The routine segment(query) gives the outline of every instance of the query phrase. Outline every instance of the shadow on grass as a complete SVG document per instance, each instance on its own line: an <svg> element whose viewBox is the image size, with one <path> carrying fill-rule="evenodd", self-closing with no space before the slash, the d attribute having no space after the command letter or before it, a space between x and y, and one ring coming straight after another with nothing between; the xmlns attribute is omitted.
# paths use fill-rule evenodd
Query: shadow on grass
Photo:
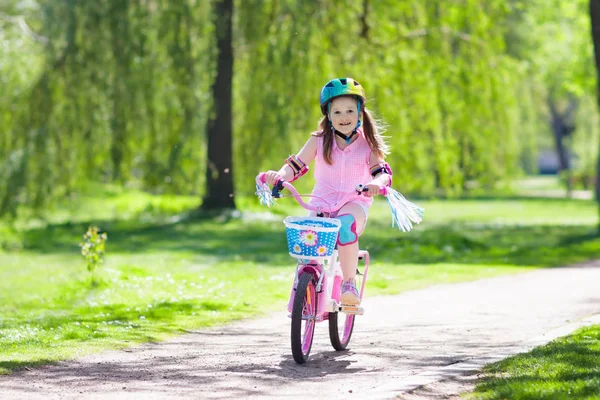
<svg viewBox="0 0 600 400"><path fill-rule="evenodd" d="M154 343L176 334L189 333L192 327L206 327L240 318L248 313L246 306L226 303L212 300L166 301L143 307L137 307L131 304L118 304L82 307L62 312L58 315L52 315L52 309L44 313L43 317L32 319L30 315L24 314L6 321L0 327L3 332L16 332L16 338L5 337L0 339L0 346L5 348L4 359L17 358L12 355L18 354L20 358L29 358L25 361L0 361L0 373L48 364L57 361L46 358L49 352L59 355L61 351L56 347L57 343L64 347L78 348L83 345L94 343L107 348L120 348L139 343ZM36 336L34 341L19 337L19 333L31 326L35 327Z"/></svg>
<svg viewBox="0 0 600 400"><path fill-rule="evenodd" d="M261 263L279 256L283 260L287 260L285 229L281 221L270 221L266 223L258 221L247 223L239 219L207 218L197 218L176 223L151 224L134 221L95 221L88 223L50 225L43 229L32 229L24 233L24 246L26 250L43 253L75 253L79 251L78 242L89 225L94 225L108 233L107 252L118 253L160 252L185 252L203 254L223 259L242 259Z"/></svg>
<svg viewBox="0 0 600 400"><path fill-rule="evenodd" d="M389 222L373 219L365 234L361 238L361 247L370 251L373 257L396 264L415 263L425 264L440 263L528 265L535 266L555 266L597 258L600 253L600 240L593 228L588 226L540 225L465 224L453 223L420 227L409 233L403 233L389 226ZM204 216L173 223L141 223L137 221L96 221L92 223L108 233L107 251L114 253L164 252L183 252L214 257L220 260L242 260L261 263L289 262L284 227L280 219L275 219L269 214L259 215L249 222L240 218ZM24 247L30 251L46 253L78 253L78 240L90 223L50 225L42 229L32 229L24 233Z"/></svg>
<svg viewBox="0 0 600 400"><path fill-rule="evenodd" d="M490 365L484 369L490 375L480 380L474 393L475 397L482 394L485 399L504 399L509 398L530 399L583 398L600 395L600 385L598 381L598 361L600 357L600 328L595 327L581 329L571 336L566 337L534 349L528 353L511 357L505 360Z"/></svg>
<svg viewBox="0 0 600 400"><path fill-rule="evenodd" d="M394 262L427 264L434 263L491 264L546 266L555 266L595 259L600 255L600 239L593 228L582 226L547 225L543 226L525 226L482 224L449 224L434 226L424 230L418 229L408 234L390 234L385 226L372 227L360 244L379 257Z"/></svg>
<svg viewBox="0 0 600 400"><path fill-rule="evenodd" d="M27 370L34 368L43 366L52 365L56 362L55 360L43 359L37 359L39 360L23 361L0 361L0 376L5 372L15 372Z"/></svg>
<svg viewBox="0 0 600 400"><path fill-rule="evenodd" d="M173 331L170 323L183 315L198 315L199 320L210 320L212 313L228 311L232 308L232 304L210 300L199 300L197 301L164 301L143 309L138 308L129 304L116 304L96 306L88 306L72 309L71 312L53 316L50 311L42 318L35 320L36 327L45 330L57 329L68 325L83 326L87 324L98 325L131 326L142 329L143 337L153 339L152 335ZM2 324L2 329L18 328L21 323L17 317L11 321L11 327L6 323ZM147 322L153 323L152 332L148 331L145 326ZM31 316L24 316L22 323L31 322ZM62 331L72 336L70 339L79 338L70 331ZM134 332L132 336L138 336Z"/></svg>

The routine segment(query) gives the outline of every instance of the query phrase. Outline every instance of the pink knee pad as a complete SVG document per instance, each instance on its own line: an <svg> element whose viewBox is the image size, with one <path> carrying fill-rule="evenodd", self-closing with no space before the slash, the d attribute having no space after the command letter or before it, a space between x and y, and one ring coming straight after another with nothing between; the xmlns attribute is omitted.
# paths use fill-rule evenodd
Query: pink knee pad
<svg viewBox="0 0 600 400"><path fill-rule="evenodd" d="M346 246L358 242L358 236L356 230L356 220L352 214L342 214L337 217L341 222L341 227L338 236L337 242L339 246Z"/></svg>

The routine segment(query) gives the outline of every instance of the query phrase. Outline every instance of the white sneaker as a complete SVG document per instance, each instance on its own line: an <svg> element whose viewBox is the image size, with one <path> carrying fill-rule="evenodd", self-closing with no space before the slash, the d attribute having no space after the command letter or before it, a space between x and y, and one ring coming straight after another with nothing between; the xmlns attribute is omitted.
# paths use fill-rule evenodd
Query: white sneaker
<svg viewBox="0 0 600 400"><path fill-rule="evenodd" d="M353 282L344 282L342 285L342 292L340 298L340 303L344 305L351 305L356 306L360 305L361 300L357 288Z"/></svg>

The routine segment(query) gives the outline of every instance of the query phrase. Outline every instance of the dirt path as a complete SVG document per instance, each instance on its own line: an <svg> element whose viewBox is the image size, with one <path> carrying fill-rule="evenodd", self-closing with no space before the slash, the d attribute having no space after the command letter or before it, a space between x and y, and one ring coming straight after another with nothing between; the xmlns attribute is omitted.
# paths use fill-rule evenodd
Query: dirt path
<svg viewBox="0 0 600 400"><path fill-rule="evenodd" d="M541 270L525 274L450 285L441 285L396 296L370 298L365 301L366 315L358 318L349 352L334 352L329 343L326 324L319 323L310 361L302 366L296 365L291 357L289 347L289 321L284 312L263 319L244 322L186 335L165 343L145 345L127 351L103 353L74 361L0 377L0 399L146 399L185 398L206 399L229 398L294 398L309 395L332 399L421 398L447 398L468 388L475 372L486 363L523 351L565 334L582 325L600 322L600 296L598 289L600 266L599 261L573 267Z"/></svg>

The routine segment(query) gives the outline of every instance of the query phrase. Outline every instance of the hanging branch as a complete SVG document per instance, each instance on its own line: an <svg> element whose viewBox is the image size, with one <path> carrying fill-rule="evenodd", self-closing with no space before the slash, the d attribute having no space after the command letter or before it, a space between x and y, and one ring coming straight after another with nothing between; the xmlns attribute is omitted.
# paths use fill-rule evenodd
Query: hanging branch
<svg viewBox="0 0 600 400"><path fill-rule="evenodd" d="M0 19L12 24L18 26L21 31L26 35L31 37L35 40L43 44L47 44L50 40L48 38L38 34L32 30L26 22L23 16L13 16L7 15L3 13L0 13Z"/></svg>

